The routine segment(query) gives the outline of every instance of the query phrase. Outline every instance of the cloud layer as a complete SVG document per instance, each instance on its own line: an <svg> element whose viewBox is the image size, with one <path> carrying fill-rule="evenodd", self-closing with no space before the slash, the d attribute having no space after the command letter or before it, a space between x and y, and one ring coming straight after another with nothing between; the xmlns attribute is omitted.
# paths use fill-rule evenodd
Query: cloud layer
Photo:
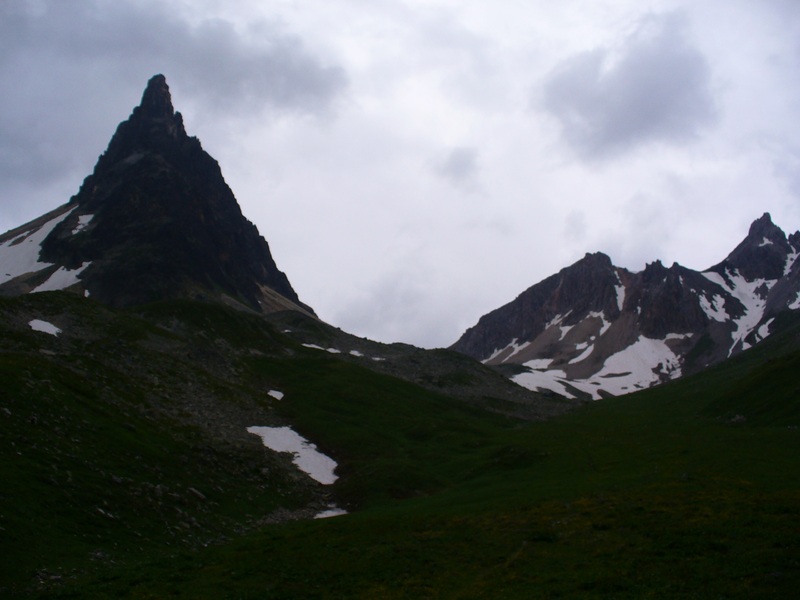
<svg viewBox="0 0 800 600"><path fill-rule="evenodd" d="M674 144L694 140L701 131L716 121L718 113L711 87L711 70L705 56L688 40L686 18L676 13L661 15L647 15L617 49L602 48L580 53L559 64L545 82L543 106L559 121L566 141L581 155L588 158L608 158L653 142Z"/></svg>
<svg viewBox="0 0 800 600"><path fill-rule="evenodd" d="M749 223L767 210L787 232L800 228L800 128L796 117L800 99L800 11L792 0L651 0L502 0L434 0L261 2L256 0L83 0L22 0L0 3L0 229L10 229L67 201L93 167L119 122L127 118L151 75L164 72L187 129L217 159L246 216L257 225L300 297L331 323L366 337L432 346L449 345L481 316L589 252L606 251L616 264L636 271L655 259L702 269L719 261L746 235Z"/></svg>

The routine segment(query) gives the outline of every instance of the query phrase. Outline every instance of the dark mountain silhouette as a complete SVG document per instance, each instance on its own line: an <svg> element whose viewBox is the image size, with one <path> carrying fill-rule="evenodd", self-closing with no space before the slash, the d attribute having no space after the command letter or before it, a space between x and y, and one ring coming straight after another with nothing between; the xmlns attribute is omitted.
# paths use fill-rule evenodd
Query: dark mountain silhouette
<svg viewBox="0 0 800 600"><path fill-rule="evenodd" d="M294 308L313 314L299 299L284 273L277 268L265 239L243 215L215 160L204 151L198 138L187 136L181 114L173 109L169 89L163 75L155 75L148 83L141 101L126 121L120 124L90 176L86 178L78 193L65 205L36 220L0 237L0 262L6 248L5 272L0 275L0 292L10 295L37 290L72 288L113 306L128 306L170 298L189 297L215 299L260 312Z"/></svg>

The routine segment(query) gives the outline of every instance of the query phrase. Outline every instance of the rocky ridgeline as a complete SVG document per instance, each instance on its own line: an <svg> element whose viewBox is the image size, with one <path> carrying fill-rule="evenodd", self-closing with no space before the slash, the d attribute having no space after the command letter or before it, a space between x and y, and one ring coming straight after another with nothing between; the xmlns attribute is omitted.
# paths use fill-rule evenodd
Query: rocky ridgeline
<svg viewBox="0 0 800 600"><path fill-rule="evenodd" d="M668 268L658 260L637 274L613 265L609 257L601 253L591 254L523 292L515 300L483 316L475 326L467 330L451 348L493 365L521 365L513 379L531 389L550 390L567 395L600 397L630 392L705 368L752 346L780 327L780 314L800 309L800 232L788 236L765 214L753 223L746 238L720 263L701 273L675 264Z"/></svg>

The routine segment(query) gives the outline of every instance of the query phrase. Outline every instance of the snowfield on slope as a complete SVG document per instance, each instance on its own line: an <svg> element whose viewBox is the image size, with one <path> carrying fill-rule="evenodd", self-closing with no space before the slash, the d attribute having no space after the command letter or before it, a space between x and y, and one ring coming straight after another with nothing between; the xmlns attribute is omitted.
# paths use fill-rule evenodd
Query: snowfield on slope
<svg viewBox="0 0 800 600"><path fill-rule="evenodd" d="M681 372L679 359L663 340L647 338L641 335L635 343L607 358L602 369L589 378L578 380L567 380L564 370L541 370L545 366L541 360L530 361L524 365L533 371L516 375L511 379L516 383L528 389L539 391L549 390L571 398L576 397L568 391L567 384L588 394L595 400L602 398L600 391L613 395L621 395L649 387L661 381L661 375L670 379L679 377Z"/></svg>
<svg viewBox="0 0 800 600"><path fill-rule="evenodd" d="M42 242L51 233L53 229L73 212L74 208L61 214L47 222L34 231L26 234L25 233L0 245L0 284L24 274L38 271L53 265L49 263L39 262L39 256Z"/></svg>
<svg viewBox="0 0 800 600"><path fill-rule="evenodd" d="M332 484L339 478L333 473L338 465L334 460L318 451L315 445L298 434L289 427L273 427L253 426L247 428L247 432L260 436L265 447L277 452L287 452L293 455L293 463L301 470L320 483L327 485Z"/></svg>

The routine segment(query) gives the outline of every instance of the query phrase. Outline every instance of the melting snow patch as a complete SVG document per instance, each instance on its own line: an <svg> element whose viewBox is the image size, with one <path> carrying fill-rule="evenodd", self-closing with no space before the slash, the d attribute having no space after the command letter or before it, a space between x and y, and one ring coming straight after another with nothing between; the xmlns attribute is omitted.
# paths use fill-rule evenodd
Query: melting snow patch
<svg viewBox="0 0 800 600"><path fill-rule="evenodd" d="M759 245L759 247L763 247L769 245L773 245L773 242L767 238L765 237Z"/></svg>
<svg viewBox="0 0 800 600"><path fill-rule="evenodd" d="M580 362L589 357L593 350L593 346L589 346L578 356L570 360L568 364L575 364Z"/></svg>
<svg viewBox="0 0 800 600"><path fill-rule="evenodd" d="M314 349L326 351L333 354L337 354L341 353L341 351L337 349L333 348L324 348L320 346L314 344L310 344L306 343L307 344L302 344L303 347Z"/></svg>
<svg viewBox="0 0 800 600"><path fill-rule="evenodd" d="M293 463L301 470L320 483L327 485L333 484L338 478L334 473L337 463L332 459L318 451L315 445L311 443L288 427L264 427L254 426L247 428L247 432L260 436L265 446L276 452L287 452L293 455Z"/></svg>
<svg viewBox="0 0 800 600"><path fill-rule="evenodd" d="M61 290L65 289L79 282L78 275L84 271L91 263L87 262L82 264L79 268L72 270L61 267L57 270L43 283L31 291L31 293Z"/></svg>
<svg viewBox="0 0 800 600"><path fill-rule="evenodd" d="M592 317L601 319L602 322L600 330L596 337L601 337L608 329L611 325L611 322L606 321L604 313L600 312L591 312L587 315L587 319L588 318Z"/></svg>
<svg viewBox="0 0 800 600"><path fill-rule="evenodd" d="M788 306L789 309L794 310L800 309L800 292L798 292L798 295L794 302Z"/></svg>
<svg viewBox="0 0 800 600"><path fill-rule="evenodd" d="M78 223L71 233L74 234L78 233L84 229L89 223L92 219L94 215L92 214L85 215L80 215L78 218Z"/></svg>
<svg viewBox="0 0 800 600"><path fill-rule="evenodd" d="M624 285L623 286L620 280L620 285L615 287L617 298L617 303L620 313L623 309L626 292ZM619 282L619 275L616 276Z"/></svg>
<svg viewBox="0 0 800 600"><path fill-rule="evenodd" d="M795 263L800 253L795 252L788 255L785 265L784 272L784 276L788 275Z"/></svg>
<svg viewBox="0 0 800 600"><path fill-rule="evenodd" d="M724 308L724 301L722 297L714 295L710 301L704 296L699 296L698 298L701 308L709 318L721 322L727 321L728 315ZM719 308L716 306L719 302Z"/></svg>
<svg viewBox="0 0 800 600"><path fill-rule="evenodd" d="M574 395L569 392L564 384L565 374L562 370L532 370L534 371L519 374L512 377L512 381L528 389L536 391L548 390L564 396L568 398L574 398ZM543 361L549 364L550 360L538 359L525 363L525 366L536 369L536 365L541 365Z"/></svg>
<svg viewBox="0 0 800 600"><path fill-rule="evenodd" d="M61 333L61 329L50 323L42 320L37 319L33 319L28 323L31 328L35 331L46 333L51 335L56 336Z"/></svg>
<svg viewBox="0 0 800 600"><path fill-rule="evenodd" d="M732 322L736 327L732 334L732 342L729 352L729 356L740 341L743 350L748 348L749 344L744 341L762 319L766 303L764 298L757 290L764 288L768 290L775 284L776 280L757 279L752 282L748 281L735 270L726 273L730 280L730 284L717 273L710 272L702 273L705 277L718 284L729 292L740 301L745 308L745 314Z"/></svg>
<svg viewBox="0 0 800 600"><path fill-rule="evenodd" d="M276 390L269 390L268 395L278 400L282 400L284 396L284 393Z"/></svg>
<svg viewBox="0 0 800 600"><path fill-rule="evenodd" d="M769 328L771 324L775 319L771 318L759 328L757 333L759 340L762 340L769 336L770 333Z"/></svg>
<svg viewBox="0 0 800 600"><path fill-rule="evenodd" d="M689 333L670 333L665 337L665 341L685 339L691 336L691 334Z"/></svg>
<svg viewBox="0 0 800 600"><path fill-rule="evenodd" d="M356 350L352 350L348 353L351 355L357 357L363 357L364 355L364 354Z"/></svg>
<svg viewBox="0 0 800 600"><path fill-rule="evenodd" d="M51 265L51 263L39 262L39 255L41 248L41 244L57 225L70 215L74 208L69 211L58 216L44 224L35 231L0 244L0 284L26 273L39 271Z"/></svg>
<svg viewBox="0 0 800 600"><path fill-rule="evenodd" d="M327 509L318 513L314 517L314 519L322 519L340 516L348 514L346 510L341 509L334 506Z"/></svg>

